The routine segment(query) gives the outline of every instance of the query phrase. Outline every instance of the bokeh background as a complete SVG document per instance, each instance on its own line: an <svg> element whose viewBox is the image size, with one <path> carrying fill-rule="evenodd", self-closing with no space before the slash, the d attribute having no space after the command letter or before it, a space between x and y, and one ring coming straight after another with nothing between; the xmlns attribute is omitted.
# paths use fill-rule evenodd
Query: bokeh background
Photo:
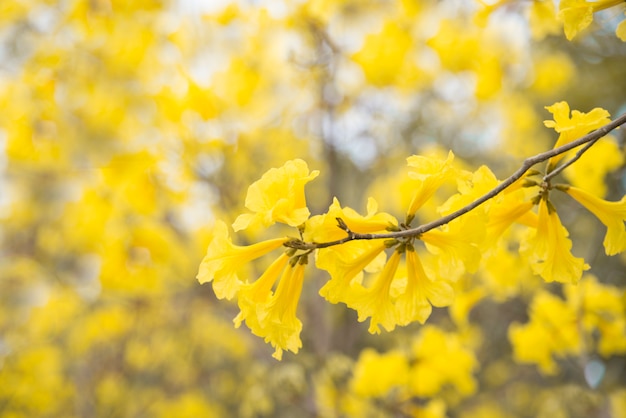
<svg viewBox="0 0 626 418"><path fill-rule="evenodd" d="M382 210L403 217L400 191L407 156L414 154L444 155L453 149L458 163L472 170L485 163L502 179L511 173L525 157L551 148L557 136L541 123L552 116L543 108L563 99L582 112L601 106L615 117L626 111L626 46L613 33L625 10L616 7L595 15L592 27L569 42L548 1L505 1L493 6L470 1L362 0L169 1L165 0L1 0L0 13L0 417L274 417L407 416L404 403L425 407L412 416L494 416L609 417L626 411L626 356L618 354L602 357L591 351L575 358L558 358L560 372L548 377L535 366L515 363L507 331L511 323L528 321L528 307L540 287L562 296L561 287L544 284L511 254L499 280L481 272L459 283L459 307L435 310L429 322L458 335L476 356L475 388L468 393L446 386L432 399L399 399L393 391L372 396L359 390L354 375L364 349L384 352L410 346L423 327L417 324L373 337L352 311L327 303L316 293L327 278L326 272L308 270L299 315L304 323L302 351L278 362L271 357L272 349L244 328L233 328L237 304L216 299L209 284L199 285L195 278L216 218L231 223L243 210L247 187L267 170L299 157L322 174L306 188L311 213L323 213L336 195L343 204L363 212L367 198L374 195ZM555 203L573 241L575 255L584 257L601 283L619 288L625 305L626 258L603 256L601 224L565 197ZM613 151L581 162L583 171L565 180L606 187L605 198L615 201L625 194L624 135L618 131L611 140ZM241 246L269 236L263 230L235 237ZM245 266L250 277L257 277L265 264ZM597 366L590 381L589 361Z"/></svg>

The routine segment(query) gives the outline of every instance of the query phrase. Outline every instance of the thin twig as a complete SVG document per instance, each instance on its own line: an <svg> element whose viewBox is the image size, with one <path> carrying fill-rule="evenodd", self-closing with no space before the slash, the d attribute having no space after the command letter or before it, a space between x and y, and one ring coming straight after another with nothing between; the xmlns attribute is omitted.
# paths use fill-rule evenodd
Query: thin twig
<svg viewBox="0 0 626 418"><path fill-rule="evenodd" d="M435 228L442 226L467 213L499 194L518 180L533 166L584 144L590 143L578 152L574 158L561 166L544 177L544 182L555 176L578 159L581 155L599 139L605 136L613 130L626 123L626 113L611 122L576 140L561 146L525 159L520 168L490 191L474 201L456 211L434 221L410 229L378 234L363 234L350 231L348 236L338 240L319 243L313 242L309 243L296 240L287 241L284 245L288 247L304 250L310 250L334 246L355 240L389 239L396 238L416 237Z"/></svg>

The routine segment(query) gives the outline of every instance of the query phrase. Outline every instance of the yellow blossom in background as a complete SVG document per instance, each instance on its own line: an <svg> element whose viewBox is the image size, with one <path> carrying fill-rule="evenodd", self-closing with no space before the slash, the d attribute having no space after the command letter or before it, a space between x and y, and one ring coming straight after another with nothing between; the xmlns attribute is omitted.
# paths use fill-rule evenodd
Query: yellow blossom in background
<svg viewBox="0 0 626 418"><path fill-rule="evenodd" d="M472 375L478 365L476 358L471 350L463 346L459 337L453 333L447 333L433 326L424 326L412 345L412 353L415 358L409 374L409 389L414 396L427 397L436 395L446 386L451 385L462 395L471 395L476 389L476 381Z"/></svg>
<svg viewBox="0 0 626 418"><path fill-rule="evenodd" d="M532 36L536 39L541 39L548 35L557 34L560 30L560 25L556 17L556 12L554 2L550 0L533 0L531 7L530 5L529 22Z"/></svg>
<svg viewBox="0 0 626 418"><path fill-rule="evenodd" d="M379 33L367 35L362 48L352 56L352 59L360 65L363 70L366 79L375 86L382 87L391 84L401 76L408 73L407 68L412 68L414 72L414 66L410 66L410 50L413 46L413 41L407 30L399 26L393 22L386 22Z"/></svg>
<svg viewBox="0 0 626 418"><path fill-rule="evenodd" d="M576 34L590 25L593 20L593 8L592 3L584 0L561 0L559 4L559 9L558 16L564 25L565 34L568 40L572 40Z"/></svg>
<svg viewBox="0 0 626 418"><path fill-rule="evenodd" d="M537 364L542 372L546 374L553 374L557 372L557 366L554 360L554 356L576 355L581 349L581 338L578 327L576 313L561 299L543 290L534 297L529 310L530 322L526 324L513 323L509 328L509 338L513 347L514 356L517 361Z"/></svg>
<svg viewBox="0 0 626 418"><path fill-rule="evenodd" d="M593 22L593 13L622 4L624 2L620 0L598 0L594 1L580 0L560 0L558 16L563 23L566 36L568 40L572 40L578 33L588 27Z"/></svg>
<svg viewBox="0 0 626 418"><path fill-rule="evenodd" d="M604 357L626 353L626 291L617 287L600 283L596 277L588 274L584 276L578 286L570 285L566 286L564 290L567 302L573 312L581 312L581 323L584 330L588 335L597 335L597 352Z"/></svg>
<svg viewBox="0 0 626 418"><path fill-rule="evenodd" d="M537 228L533 231L529 231L529 237L521 244L520 251L527 258L534 272L539 275L547 282L576 283L582 275L583 271L589 268L582 258L574 257L571 253L572 242L568 237L569 233L561 223L560 219L555 210L549 208L545 198L541 198L539 205Z"/></svg>
<svg viewBox="0 0 626 418"><path fill-rule="evenodd" d="M601 108L594 108L587 114L573 109L570 116L570 110L569 105L564 101L545 107L553 116L554 120L547 120L543 122L546 127L553 128L560 134L554 146L554 149L573 141L598 128L610 122L610 114L605 110ZM553 157L548 161L548 172L552 171L556 165L565 155L561 153L559 156Z"/></svg>
<svg viewBox="0 0 626 418"><path fill-rule="evenodd" d="M624 42L626 42L626 20L623 20L623 21L619 23L616 29L616 34L618 38Z"/></svg>
<svg viewBox="0 0 626 418"><path fill-rule="evenodd" d="M246 208L254 212L253 214L242 214L234 221L233 230L238 231L259 224L267 227L278 221L294 227L303 223L308 219L310 212L306 205L306 200L304 192L304 185L318 176L319 171L315 170L310 173L306 162L299 159L286 162L281 168L273 168L268 171L248 188L245 203Z"/></svg>
<svg viewBox="0 0 626 418"><path fill-rule="evenodd" d="M289 238L277 238L261 242L248 246L238 246L233 244L230 239L227 225L221 221L217 221L214 228L213 237L200 266L197 278L200 283L213 282L213 288L217 297L229 299L233 298L242 283L237 273L245 263L258 258L282 246Z"/></svg>
<svg viewBox="0 0 626 418"><path fill-rule="evenodd" d="M408 359L402 352L396 351L390 351L383 354L378 353L372 349L366 349L361 352L355 365L351 384L355 393L360 396L367 397L382 397L395 387L402 387L407 384L409 377L409 370Z"/></svg>
<svg viewBox="0 0 626 418"><path fill-rule="evenodd" d="M606 201L580 188L564 186L564 191L595 215L607 228L607 232L604 239L603 244L607 255L614 255L622 252L626 250L626 196L622 197L621 201L613 202Z"/></svg>

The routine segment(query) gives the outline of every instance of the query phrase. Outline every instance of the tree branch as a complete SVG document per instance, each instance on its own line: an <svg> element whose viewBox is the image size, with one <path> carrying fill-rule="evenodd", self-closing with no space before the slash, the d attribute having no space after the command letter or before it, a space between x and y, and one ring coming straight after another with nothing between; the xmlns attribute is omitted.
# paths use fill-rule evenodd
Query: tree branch
<svg viewBox="0 0 626 418"><path fill-rule="evenodd" d="M339 227L347 232L347 236L339 240L320 243L313 242L309 243L298 240L292 240L285 243L287 247L305 250L311 250L338 245L355 240L390 239L416 237L433 229L444 225L476 208L499 194L518 180L532 167L553 157L564 153L584 144L588 145L577 152L576 156L546 175L543 180L548 181L574 162L599 139L605 136L613 130L626 123L626 113L615 119L615 120L576 140L554 149L535 155L524 160L520 168L490 191L476 200L456 211L434 221L413 228L381 234L363 234L350 231L338 217Z"/></svg>

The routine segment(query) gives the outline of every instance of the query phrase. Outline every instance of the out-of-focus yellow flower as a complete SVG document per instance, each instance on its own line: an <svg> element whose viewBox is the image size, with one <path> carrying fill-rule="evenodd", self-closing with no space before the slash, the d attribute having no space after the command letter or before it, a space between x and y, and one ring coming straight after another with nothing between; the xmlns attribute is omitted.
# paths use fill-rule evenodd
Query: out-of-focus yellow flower
<svg viewBox="0 0 626 418"><path fill-rule="evenodd" d="M539 40L548 35L557 34L560 29L560 25L556 18L556 13L554 3L552 0L536 0L531 4L529 19L530 27L533 38Z"/></svg>
<svg viewBox="0 0 626 418"><path fill-rule="evenodd" d="M317 177L320 171L315 170L310 173L305 161L298 159L287 161L281 168L273 168L266 172L261 178L249 187L245 201L245 206L254 213L250 214L243 214L238 217L233 224L233 229L237 231L245 229L252 225L259 225L268 226L278 222L284 223L291 226L298 226L306 221L310 214L306 204L304 189L305 184Z"/></svg>
<svg viewBox="0 0 626 418"><path fill-rule="evenodd" d="M413 43L410 33L393 22L386 22L380 33L366 35L362 49L353 55L353 60L359 64L363 70L366 79L375 86L385 86L395 82L399 74L403 73L402 69L409 66L407 56Z"/></svg>
<svg viewBox="0 0 626 418"><path fill-rule="evenodd" d="M626 43L626 20L623 20L623 21L619 23L616 29L616 36L621 40Z"/></svg>
<svg viewBox="0 0 626 418"><path fill-rule="evenodd" d="M593 13L624 3L623 0L599 0L595 1L577 0L562 0L559 5L559 9L558 18L563 21L565 33L568 40L573 39L575 35L589 26L593 20Z"/></svg>
<svg viewBox="0 0 626 418"><path fill-rule="evenodd" d="M407 277L406 286L403 291L397 298L396 302L397 314L397 320L399 325L406 325L417 320L423 324L428 318L432 312L432 308L431 304L437 307L449 306L454 301L454 292L450 284L442 280L433 280L428 277L416 252L412 249L407 249L406 253L407 271Z"/></svg>
<svg viewBox="0 0 626 418"><path fill-rule="evenodd" d="M531 237L522 243L520 250L528 259L534 272L539 275L547 282L557 281L563 283L577 283L581 277L583 271L589 268L582 258L576 258L571 253L572 244L568 237L568 231L562 225L556 211L549 209L545 199L540 199L538 215L538 224L536 230L532 233Z"/></svg>
<svg viewBox="0 0 626 418"><path fill-rule="evenodd" d="M367 397L382 397L395 387L403 387L408 381L409 366L406 355L398 351L392 351L382 354L377 353L375 350L369 348L362 351L354 367L354 372L351 384L355 393L360 396Z"/></svg>
<svg viewBox="0 0 626 418"><path fill-rule="evenodd" d="M612 202L601 199L588 192L576 187L568 186L560 188L564 191L592 213L608 228L603 243L607 255L614 255L622 252L626 250L626 196L623 196L621 200L616 202Z"/></svg>
<svg viewBox="0 0 626 418"><path fill-rule="evenodd" d="M454 179L456 172L451 165L455 155L450 151L445 161L444 160L417 155L412 156L407 158L407 163L410 169L409 174L410 178L417 181L414 194L407 212L407 217L412 217L421 206L432 197L439 187L447 180Z"/></svg>
<svg viewBox="0 0 626 418"><path fill-rule="evenodd" d="M213 237L206 254L199 268L197 279L201 283L213 282L213 288L217 297L231 299L235 295L242 283L237 274L242 265L260 257L282 246L289 238L277 238L261 242L248 246L238 246L233 244L229 237L227 225L221 221L217 221L213 233Z"/></svg>
<svg viewBox="0 0 626 418"><path fill-rule="evenodd" d="M563 100L545 108L553 115L554 120L547 120L543 122L546 127L553 128L560 134L554 146L556 148L571 142L600 127L610 122L610 113L601 108L594 108L590 112L585 113L575 110L571 111L571 119L569 105ZM548 162L548 172L552 171L556 165L565 155L561 154L551 158Z"/></svg>
<svg viewBox="0 0 626 418"><path fill-rule="evenodd" d="M577 354L581 348L581 341L575 313L563 300L545 291L540 291L533 300L530 307L530 322L526 324L513 323L509 329L509 338L513 346L514 357L519 363L536 363L544 374L556 374L557 368L553 355L564 356L570 354Z"/></svg>
<svg viewBox="0 0 626 418"><path fill-rule="evenodd" d="M568 305L573 312L578 312L582 319L579 323L588 335L597 335L597 352L604 357L626 353L626 298L626 292L622 289L612 286L599 283L596 277L591 275L585 275L579 284L566 286L564 290Z"/></svg>
<svg viewBox="0 0 626 418"><path fill-rule="evenodd" d="M413 344L413 352L415 356L415 362L409 372L409 388L414 395L428 397L436 395L447 384L453 385L460 394L465 395L473 393L476 388L476 383L472 373L478 364L472 350L463 346L458 336L451 333L446 333L433 326L424 326L420 334Z"/></svg>

